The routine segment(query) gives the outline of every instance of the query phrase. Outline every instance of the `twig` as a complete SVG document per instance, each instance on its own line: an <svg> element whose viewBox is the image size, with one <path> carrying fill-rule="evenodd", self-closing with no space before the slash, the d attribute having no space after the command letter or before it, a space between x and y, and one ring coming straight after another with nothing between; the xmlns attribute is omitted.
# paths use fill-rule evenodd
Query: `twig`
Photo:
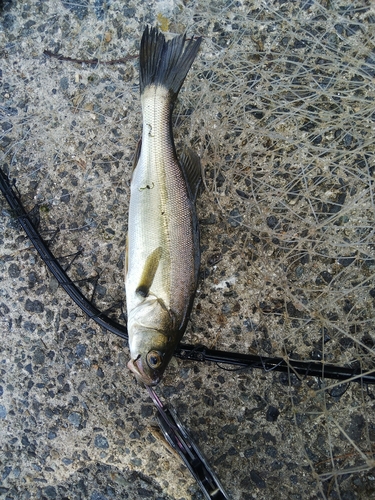
<svg viewBox="0 0 375 500"><path fill-rule="evenodd" d="M125 57L108 61L101 61L97 58L91 59L77 59L57 53L54 53L48 50L43 50L44 55L58 59L60 61L66 61L73 62L79 64L95 65L99 64L113 65L118 64L122 64L128 61L137 57L137 55L129 55Z"/></svg>

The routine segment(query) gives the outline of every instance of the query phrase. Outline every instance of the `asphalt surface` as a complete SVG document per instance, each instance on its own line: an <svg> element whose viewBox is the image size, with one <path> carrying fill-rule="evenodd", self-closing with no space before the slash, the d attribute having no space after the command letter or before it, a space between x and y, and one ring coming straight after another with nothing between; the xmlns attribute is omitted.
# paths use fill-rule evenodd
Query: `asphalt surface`
<svg viewBox="0 0 375 500"><path fill-rule="evenodd" d="M2 164L52 250L87 297L116 320L125 323L124 256L131 171L141 127L137 59L141 35L146 24L159 25L164 32L204 36L203 44L179 97L174 120L177 149L188 146L201 156L205 188L198 200L202 253L199 288L184 341L219 349L315 360L374 370L374 145L373 80L375 73L374 33L375 11L365 2L184 2L56 1L2 2L0 38L1 97L0 138ZM4 200L0 196L0 331L0 497L6 499L199 499L203 497L189 472L165 443L156 424L152 401L127 370L129 355L126 342L106 332L89 320L63 291L34 250ZM325 498L351 500L375 498L374 449L374 395L371 387L266 371L228 371L217 365L173 360L157 393L172 405L209 460L231 498L309 500Z"/></svg>

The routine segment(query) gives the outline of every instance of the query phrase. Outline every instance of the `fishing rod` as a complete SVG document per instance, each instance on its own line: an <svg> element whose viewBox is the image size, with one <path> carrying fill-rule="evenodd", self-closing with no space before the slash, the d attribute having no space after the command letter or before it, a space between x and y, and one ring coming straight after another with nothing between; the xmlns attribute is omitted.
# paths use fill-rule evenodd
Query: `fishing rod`
<svg viewBox="0 0 375 500"><path fill-rule="evenodd" d="M363 374L359 367L345 367L313 361L302 361L291 358L271 357L210 349L202 345L179 344L174 354L178 359L202 362L210 362L234 365L234 366L261 369L265 371L293 372L304 377L309 376L334 379L346 382L351 381L371 385L375 385L375 368ZM108 331L127 341L128 337L126 326L117 322L95 307L82 293L70 278L49 249L47 244L43 239L25 209L16 191L12 186L6 174L0 168L0 189L11 209L40 256L56 279L69 296L87 316Z"/></svg>
<svg viewBox="0 0 375 500"><path fill-rule="evenodd" d="M268 357L209 349L205 345L200 346L184 344L179 344L174 354L178 359L229 364L244 367L259 369L266 371L273 371L295 373L304 377L311 376L322 378L327 378L350 382L357 382L370 385L375 384L375 368L363 374L359 367L346 367L318 362L297 360L292 358Z"/></svg>
<svg viewBox="0 0 375 500"><path fill-rule="evenodd" d="M202 345L179 344L174 354L177 358L198 362L210 362L233 365L243 368L256 368L268 371L293 372L299 375L336 379L345 382L355 381L364 384L375 384L375 369L363 374L359 368L344 367L315 362L297 360L290 358L266 357L241 353L216 350L210 349ZM0 188L12 211L42 259L56 279L69 296L87 316L108 331L128 341L127 327L110 318L93 305L82 293L70 278L49 249L23 205L15 189L13 189L6 174L0 168ZM158 424L167 442L179 455L195 479L204 496L208 500L228 500L228 497L217 477L199 448L178 418L176 413L173 409L162 403L153 389L148 387L149 394L156 408Z"/></svg>
<svg viewBox="0 0 375 500"><path fill-rule="evenodd" d="M39 233L30 217L27 213L17 193L12 187L5 173L0 168L0 189L18 220L44 262L66 292L72 299L88 316L110 332L126 340L128 339L126 326L119 324L101 312L84 296L71 279L67 276L66 272L58 262ZM148 388L149 394L157 410L157 421L166 441L179 455L198 484L206 500L229 500L219 480L210 466L207 460L189 434L187 430L179 420L175 411L162 403L152 388Z"/></svg>
<svg viewBox="0 0 375 500"><path fill-rule="evenodd" d="M148 386L147 390L157 410L157 420L165 438L169 445L178 453L198 484L207 500L229 500L229 499L217 476L211 468L207 460L193 439L178 418L176 413L173 408L169 408L166 404L161 402L154 389Z"/></svg>

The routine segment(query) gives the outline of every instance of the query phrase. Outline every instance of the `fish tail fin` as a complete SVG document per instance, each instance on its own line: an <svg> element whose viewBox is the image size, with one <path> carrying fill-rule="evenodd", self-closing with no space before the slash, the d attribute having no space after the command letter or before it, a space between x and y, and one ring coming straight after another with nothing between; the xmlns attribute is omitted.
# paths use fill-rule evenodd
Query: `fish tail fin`
<svg viewBox="0 0 375 500"><path fill-rule="evenodd" d="M202 38L194 39L189 40L184 50L186 35L180 35L169 41L166 41L164 35L155 28L150 28L147 26L142 36L140 52L140 90L142 95L146 87L150 85L162 86L168 89L173 99L175 99L197 54Z"/></svg>

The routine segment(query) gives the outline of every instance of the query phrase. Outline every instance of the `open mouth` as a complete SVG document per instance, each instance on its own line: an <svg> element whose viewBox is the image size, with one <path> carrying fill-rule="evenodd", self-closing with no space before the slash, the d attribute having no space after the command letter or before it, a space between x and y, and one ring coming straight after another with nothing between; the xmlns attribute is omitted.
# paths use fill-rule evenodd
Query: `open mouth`
<svg viewBox="0 0 375 500"><path fill-rule="evenodd" d="M152 377L146 374L143 370L141 356L139 355L136 359L132 359L128 362L127 366L129 369L135 376L138 382L143 384L147 386L153 386L157 385L160 379L159 377L152 378Z"/></svg>

